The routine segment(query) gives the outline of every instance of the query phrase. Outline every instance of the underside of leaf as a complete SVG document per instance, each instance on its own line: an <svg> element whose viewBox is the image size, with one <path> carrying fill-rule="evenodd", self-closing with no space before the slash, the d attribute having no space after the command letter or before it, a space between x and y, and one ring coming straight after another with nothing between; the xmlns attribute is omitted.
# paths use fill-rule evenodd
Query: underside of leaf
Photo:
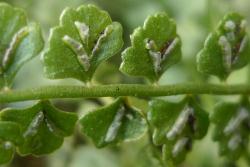
<svg viewBox="0 0 250 167"><path fill-rule="evenodd" d="M68 8L64 10L60 18L60 25L51 30L49 41L49 47L43 56L45 65L44 70L47 76L52 79L73 78L83 81L90 81L96 69L100 64L102 62L115 55L121 48L123 44L122 35L122 28L120 24L116 22L113 22L107 12L103 11L92 5L88 5L86 6L81 6L76 9Z"/></svg>
<svg viewBox="0 0 250 167"><path fill-rule="evenodd" d="M181 42L180 38L176 32L176 26L174 21L168 17L167 13L158 13L147 18L145 22L143 27L140 27L134 30L133 34L131 36L131 42L132 46L126 49L122 54L122 63L119 69L124 73L133 76L141 76L146 78L153 82L157 81L162 74L171 66L179 61L181 57Z"/></svg>

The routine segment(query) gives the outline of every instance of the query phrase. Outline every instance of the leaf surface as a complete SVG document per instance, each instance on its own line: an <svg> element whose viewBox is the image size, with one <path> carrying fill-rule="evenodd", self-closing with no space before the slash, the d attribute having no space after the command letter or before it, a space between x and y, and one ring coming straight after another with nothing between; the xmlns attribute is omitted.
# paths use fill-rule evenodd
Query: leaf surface
<svg viewBox="0 0 250 167"><path fill-rule="evenodd" d="M208 74L218 76L221 80L225 80L232 71L239 69L243 67L248 64L249 60L250 48L249 37L246 31L246 21L243 17L236 13L230 13L225 16L219 24L216 30L209 35L206 40L203 49L198 53L197 58L197 65L198 71Z"/></svg>
<svg viewBox="0 0 250 167"><path fill-rule="evenodd" d="M28 61L34 57L38 55L43 48L44 44L43 38L41 34L41 30L39 25L35 23L28 23L27 21L25 12L23 10L15 8L9 5L4 3L0 3L0 11L1 9L0 18L0 25L1 23L0 30L0 89L4 87L9 87L12 83L15 76L19 69Z"/></svg>
<svg viewBox="0 0 250 167"><path fill-rule="evenodd" d="M175 163L179 163L183 161L186 155L192 148L192 144L195 140L203 138L206 135L209 123L208 114L202 109L200 107L193 98L186 97L183 101L178 103L170 102L164 100L156 99L150 102L149 106L150 108L148 114L148 120L151 125L153 129L153 141L155 145L159 146L163 146L163 158L167 161L171 161Z"/></svg>
<svg viewBox="0 0 250 167"><path fill-rule="evenodd" d="M87 114L80 120L82 127L82 132L93 140L94 144L98 147L103 147L109 144L115 144L124 141L136 140L137 139L144 135L147 130L147 125L145 120L142 116L139 110L129 106L124 100L123 98L118 98L116 101L109 105L98 109Z"/></svg>
<svg viewBox="0 0 250 167"><path fill-rule="evenodd" d="M0 121L0 164L8 163L12 159L15 152L15 148L17 144L18 145L22 144L23 140L23 138L21 134L20 126L17 124L12 122L4 121Z"/></svg>
<svg viewBox="0 0 250 167"><path fill-rule="evenodd" d="M211 117L211 120L215 125L213 136L213 140L218 142L219 146L219 151L220 155L223 155L227 157L231 160L235 160L235 161L242 155L247 152L248 145L249 141L250 123L250 106L248 100L244 100L239 103L225 102L223 102L219 103L215 106L214 111Z"/></svg>
<svg viewBox="0 0 250 167"><path fill-rule="evenodd" d="M57 149L62 145L64 137L71 135L73 133L76 121L77 121L77 117L74 113L70 113L64 112L53 107L49 101L41 101L30 108L22 109L4 109L0 114L1 120L15 122L21 126L21 132L24 138L24 143L18 147L19 153L23 155L31 154L38 155L42 155L50 153Z"/></svg>
<svg viewBox="0 0 250 167"><path fill-rule="evenodd" d="M174 21L168 17L167 13L158 13L147 18L143 26L136 28L131 36L131 47L127 48L122 54L122 63L119 69L124 73L133 76L142 76L148 79L153 82L157 81L162 74L171 66L179 61L181 57L181 41L179 36L176 32L176 25Z"/></svg>
<svg viewBox="0 0 250 167"><path fill-rule="evenodd" d="M73 78L86 82L85 81L90 81L97 67L104 61L115 55L121 48L123 44L122 35L122 26L117 22L113 22L107 12L103 11L92 5L88 5L82 6L76 9L68 8L63 11L60 20L60 25L55 27L51 30L48 49L43 56L44 58L44 70L48 78L54 79Z"/></svg>

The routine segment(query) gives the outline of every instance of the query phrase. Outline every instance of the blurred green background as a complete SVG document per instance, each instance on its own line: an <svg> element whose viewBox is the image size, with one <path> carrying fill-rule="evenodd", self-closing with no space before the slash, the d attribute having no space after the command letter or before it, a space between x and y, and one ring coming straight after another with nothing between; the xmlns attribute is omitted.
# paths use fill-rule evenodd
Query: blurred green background
<svg viewBox="0 0 250 167"><path fill-rule="evenodd" d="M149 15L159 11L164 11L176 20L178 32L181 36L183 45L182 49L183 53L183 57L182 61L167 71L160 80L160 84L171 84L189 81L198 82L220 82L216 78L205 76L198 73L195 65L197 52L201 49L205 39L209 32L213 30L223 15L230 11L237 11L243 15L250 21L250 0L7 0L3 1L26 10L30 21L40 22L43 29L43 34L46 42L48 37L50 28L58 24L58 19L62 10L66 7L76 7L83 4L94 4L109 12L113 20L121 22L124 29L124 36L125 44L124 48L130 44L129 40L129 36L137 26L141 26L145 18ZM147 146L147 136L136 142L122 144L117 147L111 147L100 150L95 148L91 142L85 136L78 133L79 130L76 129L75 135L66 139L62 148L50 155L38 158L30 157L20 157L16 156L12 164L6 165L9 167L154 167L158 167L159 165L155 158L150 158ZM210 130L207 136L201 141L196 142L193 147L193 151L188 155L186 161L179 166L183 167L208 167L235 166L236 164L219 157L217 153L217 144L211 141L211 135ZM15 81L14 87L19 88L36 87L36 86L52 84L81 84L80 82L71 79L50 81L43 76L42 63L40 56L26 64L18 74ZM107 62L102 64L98 69L95 76L95 82L100 84L119 83L144 83L145 81L141 78L126 77L118 71L121 60L120 54L119 54ZM79 116L92 109L110 102L112 98L102 98L98 99L56 100L54 102L58 107L68 111L79 112ZM235 72L228 79L227 83L246 83L250 77L247 74L249 67L243 69ZM206 111L211 112L214 104L219 99L235 100L239 97L221 97L202 96L200 101L204 104ZM137 107L147 111L147 103L143 100L130 98ZM248 166L242 158L236 163L241 167ZM26 102L24 103L11 104L19 107L28 105L34 102ZM179 100L182 96L176 97L166 97L166 99L173 100Z"/></svg>

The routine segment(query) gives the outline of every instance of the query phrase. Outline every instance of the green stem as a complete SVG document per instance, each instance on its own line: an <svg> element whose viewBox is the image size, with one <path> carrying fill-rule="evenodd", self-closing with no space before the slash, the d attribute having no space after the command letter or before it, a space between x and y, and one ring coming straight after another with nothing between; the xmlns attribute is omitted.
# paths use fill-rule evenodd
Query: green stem
<svg viewBox="0 0 250 167"><path fill-rule="evenodd" d="M34 88L21 90L14 90L4 91L0 92L0 103L4 103L21 101L34 100L44 99L65 98L83 98L106 97L128 96L147 97L168 96L172 95L189 94L201 94L224 95L239 95L237 94L246 95L250 95L250 85L239 84L235 85L224 85L206 84L184 83L183 84L167 85L159 86L151 85L129 84L125 84L105 85L85 87L86 86L47 86L38 88Z"/></svg>

